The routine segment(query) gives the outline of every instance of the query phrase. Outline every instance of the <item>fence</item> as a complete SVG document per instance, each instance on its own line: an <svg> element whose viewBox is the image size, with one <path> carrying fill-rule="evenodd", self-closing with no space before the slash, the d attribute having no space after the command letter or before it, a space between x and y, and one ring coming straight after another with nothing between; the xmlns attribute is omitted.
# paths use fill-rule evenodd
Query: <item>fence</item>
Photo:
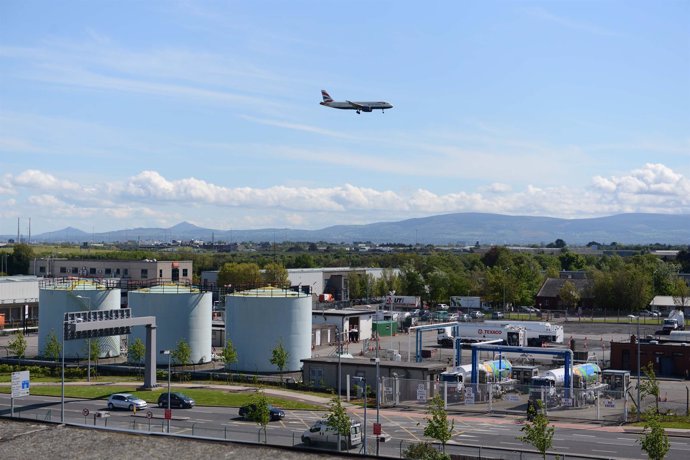
<svg viewBox="0 0 690 460"><path fill-rule="evenodd" d="M529 399L542 401L549 417L556 417L616 424L626 421L633 406L623 391L609 390L606 385L598 385L587 388L575 388L571 392L563 388L536 388L510 381L502 383L482 383L474 385L466 385L459 383L383 377L382 382L381 407L406 407L423 409L431 398L437 395L443 399L449 411L488 413L526 414Z"/></svg>

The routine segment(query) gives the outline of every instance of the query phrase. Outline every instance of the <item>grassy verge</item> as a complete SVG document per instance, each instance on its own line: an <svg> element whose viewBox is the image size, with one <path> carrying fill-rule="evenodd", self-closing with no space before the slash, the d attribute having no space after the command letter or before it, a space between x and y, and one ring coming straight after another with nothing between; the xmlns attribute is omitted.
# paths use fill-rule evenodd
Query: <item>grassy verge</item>
<svg viewBox="0 0 690 460"><path fill-rule="evenodd" d="M160 394L167 392L167 386L163 386L153 391L137 391L137 385L115 384L102 385L65 386L65 396L69 398L94 399L101 399L105 402L109 395L122 392L131 393L151 404L156 404ZM234 393L228 391L213 389L177 388L172 384L171 391L180 391L194 399L198 405L205 406L232 407L238 407L248 403L252 392ZM323 406L290 399L267 395L268 402L283 409L318 410L324 410ZM31 395L56 396L61 396L61 385L49 385L31 386ZM1 387L0 393L10 393L10 387Z"/></svg>
<svg viewBox="0 0 690 460"><path fill-rule="evenodd" d="M663 415L660 420L662 428L686 429L690 429L690 417L686 416ZM634 423L633 426L637 426L641 427L644 426L644 422L640 422L638 423Z"/></svg>

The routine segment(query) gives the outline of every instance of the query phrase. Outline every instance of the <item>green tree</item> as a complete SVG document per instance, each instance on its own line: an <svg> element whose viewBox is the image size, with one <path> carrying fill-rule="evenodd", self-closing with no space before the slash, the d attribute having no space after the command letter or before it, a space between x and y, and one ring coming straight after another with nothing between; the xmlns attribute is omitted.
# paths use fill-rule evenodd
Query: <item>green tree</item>
<svg viewBox="0 0 690 460"><path fill-rule="evenodd" d="M425 418L427 424L423 432L425 436L435 439L441 442L443 452L445 452L445 445L452 437L454 429L454 420L450 421L448 420L447 413L444 407L444 400L437 394L430 400L427 411L428 417Z"/></svg>
<svg viewBox="0 0 690 460"><path fill-rule="evenodd" d="M270 421L270 412L268 400L263 391L257 390L250 398L250 402L248 414L248 418L258 424L264 432L264 443L267 443L267 434L266 430L267 426Z"/></svg>
<svg viewBox="0 0 690 460"><path fill-rule="evenodd" d="M266 264L264 268L263 279L266 284L276 287L289 287L289 282L287 269L281 264L275 262L271 262Z"/></svg>
<svg viewBox="0 0 690 460"><path fill-rule="evenodd" d="M660 417L658 412L647 412L645 415L644 430L643 434L637 441L641 446L642 450L646 452L650 460L663 460L670 449L670 443L668 437L660 422Z"/></svg>
<svg viewBox="0 0 690 460"><path fill-rule="evenodd" d="M130 361L140 366L145 357L146 349L145 345L140 338L136 338L132 344L128 348L128 357Z"/></svg>
<svg viewBox="0 0 690 460"><path fill-rule="evenodd" d="M407 459L422 460L450 460L450 455L439 451L430 443L424 442L419 443L412 443L403 453L403 458Z"/></svg>
<svg viewBox="0 0 690 460"><path fill-rule="evenodd" d="M98 362L102 349L100 340L98 338L94 338L86 341L87 347L87 352L90 359L94 364L93 373L97 377L97 370Z"/></svg>
<svg viewBox="0 0 690 460"><path fill-rule="evenodd" d="M21 365L21 359L25 358L25 354L27 347L27 342L23 333L20 329L15 335L13 340L8 343L8 349L19 359Z"/></svg>
<svg viewBox="0 0 690 460"><path fill-rule="evenodd" d="M559 297L561 301L566 307L568 309L576 307L580 300L580 295L575 285L572 281L568 280L564 282L564 283L559 292Z"/></svg>
<svg viewBox="0 0 690 460"><path fill-rule="evenodd" d="M261 284L262 278L259 266L255 263L236 263L225 263L219 270L217 281L219 286L226 286L230 285L238 289L254 288L259 286Z"/></svg>
<svg viewBox="0 0 690 460"><path fill-rule="evenodd" d="M526 444L530 444L541 453L543 459L545 459L547 450L551 448L553 443L553 438L555 430L554 426L550 425L547 417L541 409L542 404L539 400L536 405L530 406L528 420L521 429L524 435L516 438Z"/></svg>
<svg viewBox="0 0 690 460"><path fill-rule="evenodd" d="M9 275L17 275L28 274L31 261L34 257L33 248L27 244L20 243L14 245L12 254L10 254L7 260L7 269Z"/></svg>
<svg viewBox="0 0 690 460"><path fill-rule="evenodd" d="M277 345L272 351L272 358L270 359L270 363L276 366L281 374L281 385L283 382L283 378L282 371L286 368L289 356L288 351L284 347L281 339Z"/></svg>
<svg viewBox="0 0 690 460"><path fill-rule="evenodd" d="M238 357L237 352L232 342L229 338L226 338L226 344L222 351L221 358L226 368L230 368L232 365L238 361Z"/></svg>
<svg viewBox="0 0 690 460"><path fill-rule="evenodd" d="M650 361L642 368L645 378L641 380L640 385L639 383L640 398L643 399L647 396L653 396L655 401L655 413L659 413L659 408L660 386L655 374L653 362ZM636 409L641 412L641 408Z"/></svg>
<svg viewBox="0 0 690 460"><path fill-rule="evenodd" d="M178 340L176 347L171 353L171 357L175 362L183 367L190 363L191 359L191 349L189 345L184 338Z"/></svg>
<svg viewBox="0 0 690 460"><path fill-rule="evenodd" d="M328 425L335 429L338 434L338 450L342 450L345 444L340 438L345 436L346 438L350 435L351 425L352 423L350 418L338 397L334 397L331 402L329 407L329 411L326 415L326 418Z"/></svg>
<svg viewBox="0 0 690 460"><path fill-rule="evenodd" d="M61 358L62 347L60 341L59 341L55 332L51 330L51 331L48 335L47 340L42 353L44 357L53 361L56 362Z"/></svg>

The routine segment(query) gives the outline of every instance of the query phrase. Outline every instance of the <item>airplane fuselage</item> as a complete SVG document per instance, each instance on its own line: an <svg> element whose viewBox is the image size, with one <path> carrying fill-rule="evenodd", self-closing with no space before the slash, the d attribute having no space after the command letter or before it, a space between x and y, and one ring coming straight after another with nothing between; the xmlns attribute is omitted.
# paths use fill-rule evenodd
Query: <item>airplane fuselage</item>
<svg viewBox="0 0 690 460"><path fill-rule="evenodd" d="M380 110L391 109L393 106L389 103L381 101L379 102L366 101L362 102L357 101L351 102L342 102L335 101L331 102L320 102L320 105L338 109L349 110L355 110L359 111L370 112L374 110Z"/></svg>

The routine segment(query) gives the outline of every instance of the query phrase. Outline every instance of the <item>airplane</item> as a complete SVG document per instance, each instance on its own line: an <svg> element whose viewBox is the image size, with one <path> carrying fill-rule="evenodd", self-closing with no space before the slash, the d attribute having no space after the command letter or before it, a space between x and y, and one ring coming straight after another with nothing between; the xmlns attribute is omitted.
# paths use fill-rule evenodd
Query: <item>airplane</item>
<svg viewBox="0 0 690 460"><path fill-rule="evenodd" d="M343 102L333 100L326 90L321 90L323 100L320 105L338 109L355 110L358 115L362 112L371 112L374 110L382 110L382 114L385 109L390 109L393 107L390 103L381 101L377 102L365 101L367 102L355 102L347 100Z"/></svg>

